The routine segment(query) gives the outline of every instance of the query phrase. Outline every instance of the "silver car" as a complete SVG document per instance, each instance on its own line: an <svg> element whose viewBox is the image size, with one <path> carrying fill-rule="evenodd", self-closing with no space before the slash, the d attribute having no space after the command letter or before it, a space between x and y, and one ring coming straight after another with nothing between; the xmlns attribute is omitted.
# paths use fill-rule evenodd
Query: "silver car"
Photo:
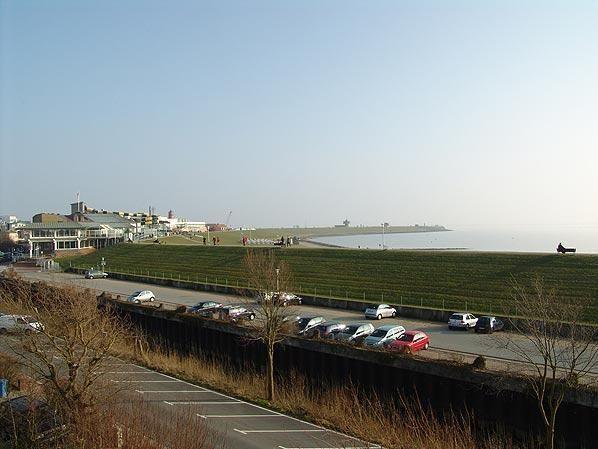
<svg viewBox="0 0 598 449"><path fill-rule="evenodd" d="M155 300L155 296L152 291L146 290L142 291L139 291L135 292L128 297L127 301L132 303L139 304L145 302L152 302Z"/></svg>
<svg viewBox="0 0 598 449"><path fill-rule="evenodd" d="M0 334L3 334L11 332L21 332L28 333L39 332L43 330L44 326L31 316L21 315L0 315Z"/></svg>
<svg viewBox="0 0 598 449"><path fill-rule="evenodd" d="M365 313L365 317L371 319L377 319L379 320L383 318L392 317L392 318L396 317L397 313L396 309L387 304L379 304L366 308Z"/></svg>
<svg viewBox="0 0 598 449"><path fill-rule="evenodd" d="M324 317L320 316L302 316L296 323L298 331L298 335L303 335L307 332L326 321Z"/></svg>
<svg viewBox="0 0 598 449"><path fill-rule="evenodd" d="M405 333L405 328L402 326L390 325L386 325L378 328L370 335L364 340L364 345L371 347L383 347L395 340L399 338Z"/></svg>
<svg viewBox="0 0 598 449"><path fill-rule="evenodd" d="M371 323L349 323L343 330L336 334L334 338L339 341L342 341L350 343L359 344L376 329L374 327Z"/></svg>

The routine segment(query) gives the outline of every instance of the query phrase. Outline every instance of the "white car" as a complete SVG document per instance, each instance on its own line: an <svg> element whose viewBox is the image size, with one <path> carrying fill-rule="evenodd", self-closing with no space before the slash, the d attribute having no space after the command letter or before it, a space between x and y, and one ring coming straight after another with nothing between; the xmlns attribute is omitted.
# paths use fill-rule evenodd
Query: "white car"
<svg viewBox="0 0 598 449"><path fill-rule="evenodd" d="M386 325L378 328L370 335L364 340L364 346L375 347L382 347L401 337L405 332L405 328L402 326L390 325Z"/></svg>
<svg viewBox="0 0 598 449"><path fill-rule="evenodd" d="M459 313L455 313L451 315L448 322L448 326L449 330L456 329L463 329L467 330L475 327L478 320L473 314L460 312Z"/></svg>
<svg viewBox="0 0 598 449"><path fill-rule="evenodd" d="M130 302L138 304L145 302L152 302L155 300L155 296L152 291L148 290L143 290L145 291L139 291L135 292L128 297L127 301Z"/></svg>
<svg viewBox="0 0 598 449"><path fill-rule="evenodd" d="M2 315L0 318L0 334L5 334L9 332L23 332L28 333L39 332L44 329L43 325L34 318L30 316L22 315Z"/></svg>
<svg viewBox="0 0 598 449"><path fill-rule="evenodd" d="M365 313L366 318L381 320L380 319L388 317L392 317L392 318L396 317L397 313L396 309L387 304L378 304L380 305L372 306L366 308Z"/></svg>

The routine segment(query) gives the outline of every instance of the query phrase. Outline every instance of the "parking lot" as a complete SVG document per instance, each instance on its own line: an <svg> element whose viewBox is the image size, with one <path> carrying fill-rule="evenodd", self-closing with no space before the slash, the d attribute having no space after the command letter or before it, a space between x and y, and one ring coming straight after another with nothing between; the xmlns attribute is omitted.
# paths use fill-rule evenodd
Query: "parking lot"
<svg viewBox="0 0 598 449"><path fill-rule="evenodd" d="M268 448L289 449L318 449L377 448L381 447L339 433L227 395L207 389L137 365L120 361L112 358L103 373L105 379L119 386L120 391L134 394L139 398L163 409L164 419L168 419L170 408L185 408L216 431L223 432L231 448L264 449Z"/></svg>

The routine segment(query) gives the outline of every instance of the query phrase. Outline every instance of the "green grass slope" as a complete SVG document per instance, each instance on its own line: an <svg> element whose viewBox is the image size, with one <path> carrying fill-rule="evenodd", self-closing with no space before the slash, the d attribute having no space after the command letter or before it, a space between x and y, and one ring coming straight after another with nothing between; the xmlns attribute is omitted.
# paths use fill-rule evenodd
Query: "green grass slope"
<svg viewBox="0 0 598 449"><path fill-rule="evenodd" d="M537 276L541 276L547 285L557 288L564 302L580 297L593 299L593 308L589 320L598 322L598 256L578 255L453 252L392 251L376 251L341 249L307 249L277 248L277 255L289 264L293 273L297 291L327 296L365 300L369 302L391 302L457 310L466 309L481 312L502 313L509 305L513 279L526 286ZM123 244L70 260L74 266L83 267L95 266L104 256L108 271L131 272L193 280L200 282L247 285L242 262L247 249L240 247L212 247L200 245L175 246L155 245Z"/></svg>

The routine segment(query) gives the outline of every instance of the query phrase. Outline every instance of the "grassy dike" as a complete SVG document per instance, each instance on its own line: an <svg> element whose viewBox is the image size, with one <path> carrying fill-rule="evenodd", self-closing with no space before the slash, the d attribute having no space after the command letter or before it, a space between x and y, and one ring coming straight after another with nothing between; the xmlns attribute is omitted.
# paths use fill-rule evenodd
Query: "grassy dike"
<svg viewBox="0 0 598 449"><path fill-rule="evenodd" d="M591 298L593 306L587 320L598 324L598 255L574 255L429 251L388 251L341 249L310 249L276 248L277 256L288 263L293 273L297 292L377 302L383 301L391 303L457 310L465 309L498 314L507 312L517 314L509 305L514 280L524 285L540 275L548 286L556 288L565 302L581 298ZM104 256L107 271L127 272L160 277L187 279L198 282L246 286L247 281L242 264L247 248L237 247L215 247L192 245L155 245L123 244L106 248L89 255L61 260L63 266L86 268L97 265Z"/></svg>

